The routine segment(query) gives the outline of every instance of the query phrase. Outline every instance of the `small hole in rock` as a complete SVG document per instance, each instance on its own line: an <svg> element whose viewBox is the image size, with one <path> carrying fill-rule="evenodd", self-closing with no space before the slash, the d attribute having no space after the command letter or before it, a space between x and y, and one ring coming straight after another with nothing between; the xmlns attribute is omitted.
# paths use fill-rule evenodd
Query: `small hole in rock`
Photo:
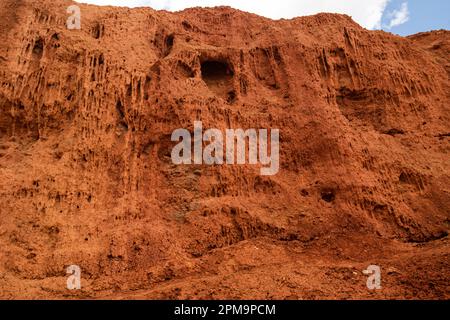
<svg viewBox="0 0 450 320"><path fill-rule="evenodd" d="M166 37L164 45L163 54L164 57L168 56L171 52L173 47L175 38L174 35L170 35Z"/></svg>
<svg viewBox="0 0 450 320"><path fill-rule="evenodd" d="M228 94L227 102L230 103L230 104L235 102L236 100L236 95L235 91L230 91Z"/></svg>
<svg viewBox="0 0 450 320"><path fill-rule="evenodd" d="M39 59L42 57L43 53L44 46L44 42L42 38L38 38L36 41L32 50L32 53L35 58Z"/></svg>
<svg viewBox="0 0 450 320"><path fill-rule="evenodd" d="M326 190L321 192L321 197L324 201L329 203L334 201L336 197L335 194L335 192L331 190Z"/></svg>

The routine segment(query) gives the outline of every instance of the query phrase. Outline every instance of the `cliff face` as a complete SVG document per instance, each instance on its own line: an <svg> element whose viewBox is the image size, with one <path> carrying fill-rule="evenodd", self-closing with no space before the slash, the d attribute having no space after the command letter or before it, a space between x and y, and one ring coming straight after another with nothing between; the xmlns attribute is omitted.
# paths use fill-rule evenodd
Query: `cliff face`
<svg viewBox="0 0 450 320"><path fill-rule="evenodd" d="M440 31L404 38L378 31L366 31L346 16L325 14L288 20L275 21L228 8L193 9L172 13L145 8L133 9L81 5L81 30L66 29L68 1L0 0L0 296L9 298L64 297L182 298L449 298L450 144L449 31ZM171 133L178 128L193 129L193 121L202 121L205 128L280 128L280 172L274 176L261 176L258 166L178 166L171 163ZM366 289L366 276L360 272L373 263L383 269L383 290L372 292ZM75 263L82 268L82 291L66 290L66 267Z"/></svg>

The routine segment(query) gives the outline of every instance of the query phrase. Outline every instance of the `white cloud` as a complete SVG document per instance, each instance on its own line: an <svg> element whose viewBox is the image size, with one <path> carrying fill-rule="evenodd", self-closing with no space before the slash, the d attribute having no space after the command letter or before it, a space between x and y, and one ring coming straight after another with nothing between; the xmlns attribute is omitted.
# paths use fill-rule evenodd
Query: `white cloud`
<svg viewBox="0 0 450 320"><path fill-rule="evenodd" d="M408 2L403 2L399 10L394 10L394 11L388 14L388 15L391 19L388 25L387 26L389 29L393 27L398 26L405 23L409 20L409 15Z"/></svg>
<svg viewBox="0 0 450 320"><path fill-rule="evenodd" d="M222 5L227 5L239 9L275 19L284 18L291 18L299 16L315 14L321 12L344 13L352 16L354 20L363 26L369 29L377 29L381 28L381 20L387 5L390 0L293 0L233 0L79 0L78 2L95 4L100 5L109 5L133 7L144 6L149 6L155 9L164 9L176 11L195 6L208 7Z"/></svg>

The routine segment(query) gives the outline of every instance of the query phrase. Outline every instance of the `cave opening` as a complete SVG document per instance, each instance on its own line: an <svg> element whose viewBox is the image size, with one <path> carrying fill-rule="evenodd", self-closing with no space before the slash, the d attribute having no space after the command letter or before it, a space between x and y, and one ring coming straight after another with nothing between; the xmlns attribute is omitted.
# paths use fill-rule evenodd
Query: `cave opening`
<svg viewBox="0 0 450 320"><path fill-rule="evenodd" d="M234 74L231 68L228 63L219 61L209 60L201 63L201 68L202 78L207 82L211 82L223 80L228 80L232 78Z"/></svg>
<svg viewBox="0 0 450 320"><path fill-rule="evenodd" d="M220 97L228 103L233 104L237 100L237 96L233 84L234 71L230 64L224 61L214 60L206 60L201 63L201 75L203 80L209 88L215 95Z"/></svg>

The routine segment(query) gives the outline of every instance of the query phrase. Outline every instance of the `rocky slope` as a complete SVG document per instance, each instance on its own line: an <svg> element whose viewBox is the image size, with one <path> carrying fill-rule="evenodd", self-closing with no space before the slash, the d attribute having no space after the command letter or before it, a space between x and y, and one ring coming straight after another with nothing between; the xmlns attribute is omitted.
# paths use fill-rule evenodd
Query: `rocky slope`
<svg viewBox="0 0 450 320"><path fill-rule="evenodd" d="M209 9L196 8L174 13L142 8L134 9L81 5L81 30L66 29L68 0L0 0L0 255L0 298L250 298L254 299L393 298L449 298L450 144L449 31L438 31L404 38L383 32L365 30L346 16L327 14L276 21L224 7ZM205 128L280 128L280 172L274 176L261 176L256 166L175 166L171 160L171 133L178 128L192 129L195 120L201 120ZM372 263L382 267L382 290L368 291L363 270ZM66 290L66 267L75 263L82 268L82 291Z"/></svg>

